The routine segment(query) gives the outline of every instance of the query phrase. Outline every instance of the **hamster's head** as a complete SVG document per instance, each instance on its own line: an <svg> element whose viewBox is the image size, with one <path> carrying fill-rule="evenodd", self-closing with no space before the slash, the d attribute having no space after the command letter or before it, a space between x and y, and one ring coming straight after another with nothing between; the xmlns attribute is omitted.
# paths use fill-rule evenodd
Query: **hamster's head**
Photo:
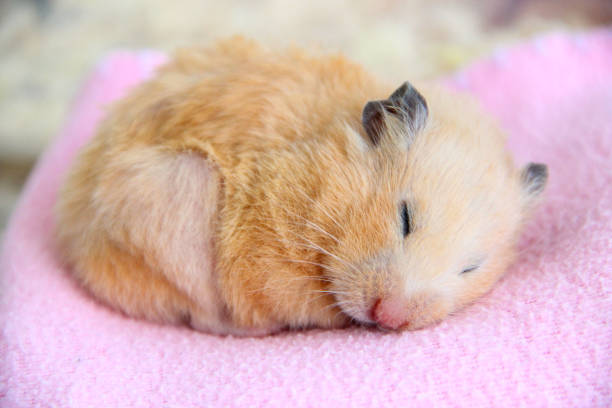
<svg viewBox="0 0 612 408"><path fill-rule="evenodd" d="M318 222L328 231L333 230L324 272L338 307L355 321L388 329L417 329L439 321L487 292L512 262L521 226L546 184L547 170L545 165L531 163L519 169L515 167L505 148L505 137L496 125L469 99L432 89L423 96L407 82L386 99L368 102L363 109L361 129L347 129L346 162L328 168L329 181L316 206L326 209Z"/></svg>

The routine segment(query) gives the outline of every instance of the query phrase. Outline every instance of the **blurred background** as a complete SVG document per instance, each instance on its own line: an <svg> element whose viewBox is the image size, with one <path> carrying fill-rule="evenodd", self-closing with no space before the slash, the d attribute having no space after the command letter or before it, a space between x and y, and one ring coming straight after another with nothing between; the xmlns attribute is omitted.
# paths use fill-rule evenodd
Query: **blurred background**
<svg viewBox="0 0 612 408"><path fill-rule="evenodd" d="M110 50L147 48L168 51L180 45L207 44L217 38L238 33L245 34L272 46L291 44L314 45L333 51L341 51L378 74L398 79L443 76L500 47L549 31L577 31L610 24L612 20L612 0L371 0L313 0L309 1L253 0L209 1L198 0L0 0L0 233L4 228L24 182L37 157L58 133L78 88L97 61Z"/></svg>

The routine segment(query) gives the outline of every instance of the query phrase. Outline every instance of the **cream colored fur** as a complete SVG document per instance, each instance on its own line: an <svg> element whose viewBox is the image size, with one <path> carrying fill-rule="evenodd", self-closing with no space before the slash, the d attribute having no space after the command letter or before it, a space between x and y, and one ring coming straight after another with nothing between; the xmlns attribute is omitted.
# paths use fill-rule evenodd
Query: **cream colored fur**
<svg viewBox="0 0 612 408"><path fill-rule="evenodd" d="M520 227L535 194L529 195L504 146L504 136L471 100L434 87L420 87L430 108L426 128L414 133L410 126L389 116L379 145L368 141L361 122L361 111L368 100L386 98L393 90L341 56L310 55L301 50L269 51L248 40L233 38L206 50L183 50L154 77L116 104L90 144L83 150L69 175L58 202L58 237L65 257L77 279L96 297L129 315L164 322L188 322L197 329L218 333L263 334L287 327L342 327L352 320L415 329L437 321L486 292L511 262ZM414 232L403 238L398 204L406 200L413 211ZM460 275L461 270L480 262L478 270Z"/></svg>

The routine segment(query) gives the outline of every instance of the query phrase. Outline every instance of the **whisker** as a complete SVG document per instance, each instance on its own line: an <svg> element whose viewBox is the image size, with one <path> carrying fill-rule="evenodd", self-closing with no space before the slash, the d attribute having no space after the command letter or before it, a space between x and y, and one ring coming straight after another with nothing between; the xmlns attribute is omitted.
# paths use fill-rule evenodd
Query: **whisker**
<svg viewBox="0 0 612 408"><path fill-rule="evenodd" d="M311 240L293 231L288 230L291 234L302 240L308 244L304 244L299 242L292 241L291 245L310 249L315 250L332 258L343 264L351 269L356 273L360 273L357 267L353 264L347 261L316 244ZM277 237L273 236L278 242L286 245L289 243L284 240L282 240ZM254 228L260 231L265 234L271 234L271 232L262 230L261 228L255 226Z"/></svg>
<svg viewBox="0 0 612 408"><path fill-rule="evenodd" d="M302 219L305 223L300 224L286 220L287 224L291 225L295 227L309 227L314 230L318 231L332 239L336 242L340 244L340 240L332 234L327 231L323 228L315 223L310 221L303 217L298 214L293 213L288 210L282 209L289 214ZM255 226L247 227L243 229L254 229L259 231L263 233L273 234L273 231L266 231L259 227ZM263 219L276 222L277 220L271 217L263 217L262 215L261 219ZM291 231L292 232L297 235L297 232Z"/></svg>
<svg viewBox="0 0 612 408"><path fill-rule="evenodd" d="M342 271L320 263L303 260L299 260L286 258L281 259L286 262L307 264L320 267L330 272L338 273L342 273ZM330 279L325 279L327 280L325 281L332 282Z"/></svg>
<svg viewBox="0 0 612 408"><path fill-rule="evenodd" d="M303 306L307 306L314 302L315 301L328 296L330 295L325 293L317 296L312 297L302 304Z"/></svg>
<svg viewBox="0 0 612 408"><path fill-rule="evenodd" d="M349 292L330 290L313 290L310 292L325 293L336 295L350 295L350 293Z"/></svg>
<svg viewBox="0 0 612 408"><path fill-rule="evenodd" d="M310 248L316 250L333 258L350 268L357 273L361 272L351 263L345 260L323 248L313 242L312 241L302 237L302 239L303 239L310 244Z"/></svg>
<svg viewBox="0 0 612 408"><path fill-rule="evenodd" d="M339 239L335 236L327 231L319 225L309 220L304 217L289 210L285 208L281 209L289 214L299 218L303 220L304 224L302 225L308 226L322 233L332 239L337 243L340 243Z"/></svg>
<svg viewBox="0 0 612 408"><path fill-rule="evenodd" d="M299 187L294 190L302 194L303 198L305 198L318 208L321 212L329 218L341 231L346 232L346 231L345 227L338 222L335 218L331 216L327 210L323 207L322 207L320 203L316 201L312 198L304 191L300 188Z"/></svg>
<svg viewBox="0 0 612 408"><path fill-rule="evenodd" d="M340 273L343 271L331 267L327 265L316 262L300 259L295 259L279 256L279 258L258 257L258 259L270 261L279 261L293 263L303 264L316 266L331 272ZM324 281L331 282L331 279L321 276L311 276L314 278Z"/></svg>

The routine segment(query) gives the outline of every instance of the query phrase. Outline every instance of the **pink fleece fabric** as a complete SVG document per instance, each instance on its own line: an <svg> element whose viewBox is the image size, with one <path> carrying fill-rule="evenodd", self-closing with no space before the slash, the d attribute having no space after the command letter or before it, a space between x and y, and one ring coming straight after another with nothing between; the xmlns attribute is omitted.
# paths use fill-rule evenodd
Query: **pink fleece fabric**
<svg viewBox="0 0 612 408"><path fill-rule="evenodd" d="M60 137L39 162L28 183L6 233L1 259L0 406L5 407L87 407L314 406L507 407L530 406L579 407L612 406L612 30L576 35L550 35L504 51L475 65L449 80L450 85L474 93L510 133L509 145L519 162L536 161L549 164L550 178L546 197L522 238L520 260L487 297L438 325L418 332L386 333L359 328L345 330L290 332L264 338L226 338L130 319L100 305L78 288L61 268L52 247L52 208L59 184L77 149L89 139L103 112L103 106L149 75L165 57L155 53L118 53L107 58L86 84Z"/></svg>

